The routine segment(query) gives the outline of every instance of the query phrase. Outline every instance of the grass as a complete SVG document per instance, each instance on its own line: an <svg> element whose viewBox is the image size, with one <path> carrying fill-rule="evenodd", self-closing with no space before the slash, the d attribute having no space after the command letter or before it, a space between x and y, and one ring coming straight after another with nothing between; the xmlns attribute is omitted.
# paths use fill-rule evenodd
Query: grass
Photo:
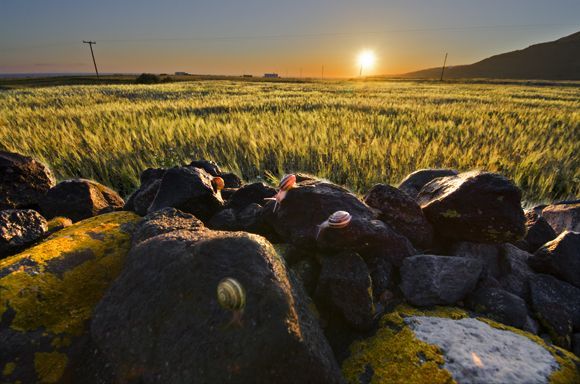
<svg viewBox="0 0 580 384"><path fill-rule="evenodd" d="M535 202L572 198L580 195L580 86L476 83L446 83L395 81L261 82L228 80L200 81L156 85L93 85L4 90L0 92L0 149L29 154L49 164L59 179L84 176L102 182L126 195L137 186L139 173L147 167L170 166L186 163L195 158L212 159L249 181L269 173L277 175L290 171L303 171L324 177L363 193L376 182L397 184L405 175L419 168L449 167L461 170L482 169L499 172L513 179L523 190L526 201Z"/></svg>

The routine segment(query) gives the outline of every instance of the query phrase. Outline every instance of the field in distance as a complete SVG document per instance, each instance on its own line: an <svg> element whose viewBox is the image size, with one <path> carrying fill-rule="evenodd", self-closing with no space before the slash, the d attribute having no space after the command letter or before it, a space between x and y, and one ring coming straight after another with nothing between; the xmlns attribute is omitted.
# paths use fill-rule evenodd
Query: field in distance
<svg viewBox="0 0 580 384"><path fill-rule="evenodd" d="M471 83L444 83L399 81L245 82L234 80L202 80L155 85L121 85L61 86L29 89L25 88L0 91L0 149L31 155L49 164L58 178L85 177L102 182L127 195L137 186L139 173L149 167L167 167L187 163L193 159L213 159L225 169L238 173L247 180L294 171L302 171L320 176L363 193L376 182L396 184L407 174L419 168L448 167L460 170L481 169L499 172L513 179L524 191L525 199L530 202L550 201L580 196L580 86L572 84L563 85Z"/></svg>

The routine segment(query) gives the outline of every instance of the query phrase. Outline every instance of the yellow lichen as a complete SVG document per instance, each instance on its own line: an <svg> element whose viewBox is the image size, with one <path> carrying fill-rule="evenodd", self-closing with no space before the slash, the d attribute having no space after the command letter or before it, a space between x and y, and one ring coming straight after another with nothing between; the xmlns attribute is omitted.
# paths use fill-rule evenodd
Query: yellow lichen
<svg viewBox="0 0 580 384"><path fill-rule="evenodd" d="M60 380L68 362L68 358L65 354L57 352L39 352L35 353L34 364L39 383L56 383Z"/></svg>
<svg viewBox="0 0 580 384"><path fill-rule="evenodd" d="M3 376L10 376L14 371L16 367L16 363L12 362L9 362L5 364L2 371Z"/></svg>
<svg viewBox="0 0 580 384"><path fill-rule="evenodd" d="M52 232L68 227L72 225L72 221L69 219L65 217L55 217L47 222L48 232Z"/></svg>
<svg viewBox="0 0 580 384"><path fill-rule="evenodd" d="M560 368L552 373L549 379L549 383L554 384L563 384L580 383L580 372L578 367L580 367L580 359L572 353L554 345L549 345L540 337L510 326L502 324L486 318L478 317L478 320L486 323L492 327L498 329L510 331L525 337L535 342L543 347L550 352L557 362Z"/></svg>
<svg viewBox="0 0 580 384"><path fill-rule="evenodd" d="M90 218L64 229L51 236L42 243L19 254L0 261L0 270L12 267L16 269L0 279L0 288L2 295L0 302L0 318L9 307L15 312L11 328L18 331L28 331L42 328L55 335L61 334L78 335L82 332L85 322L90 316L93 308L100 299L108 286L120 272L126 254L130 246L130 235L119 228L124 224L136 221L139 216L128 212L118 212ZM79 252L86 260L59 273L47 270L48 262L65 262Z"/></svg>
<svg viewBox="0 0 580 384"><path fill-rule="evenodd" d="M386 383L455 383L450 373L439 367L444 364L444 360L438 347L423 342L417 339L411 329L405 327L400 330L393 329L389 327L381 327L374 336L368 339L355 342L351 347L351 355L343 362L342 371L348 383L361 383L360 377L366 374L368 369L372 371L371 383L381 384Z"/></svg>

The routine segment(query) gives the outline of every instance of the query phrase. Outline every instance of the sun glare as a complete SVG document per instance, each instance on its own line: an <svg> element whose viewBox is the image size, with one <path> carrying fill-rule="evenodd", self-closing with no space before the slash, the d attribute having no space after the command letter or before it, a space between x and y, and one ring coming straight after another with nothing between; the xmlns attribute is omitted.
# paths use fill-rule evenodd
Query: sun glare
<svg viewBox="0 0 580 384"><path fill-rule="evenodd" d="M366 50L361 52L360 52L358 56L358 63L360 67L360 71L359 75L362 76L362 72L373 68L376 58L374 52L370 50Z"/></svg>

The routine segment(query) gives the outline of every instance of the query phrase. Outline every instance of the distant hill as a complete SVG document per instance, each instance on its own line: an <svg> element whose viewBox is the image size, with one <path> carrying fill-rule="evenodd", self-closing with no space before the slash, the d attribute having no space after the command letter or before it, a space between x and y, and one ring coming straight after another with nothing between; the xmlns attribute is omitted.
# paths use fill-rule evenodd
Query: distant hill
<svg viewBox="0 0 580 384"><path fill-rule="evenodd" d="M509 79L535 79L558 80L580 80L580 31L573 34L551 42L536 44L524 49L496 55L470 65L451 66L445 69L445 78L486 78ZM404 74L403 77L412 78L439 78L442 67L438 67Z"/></svg>

